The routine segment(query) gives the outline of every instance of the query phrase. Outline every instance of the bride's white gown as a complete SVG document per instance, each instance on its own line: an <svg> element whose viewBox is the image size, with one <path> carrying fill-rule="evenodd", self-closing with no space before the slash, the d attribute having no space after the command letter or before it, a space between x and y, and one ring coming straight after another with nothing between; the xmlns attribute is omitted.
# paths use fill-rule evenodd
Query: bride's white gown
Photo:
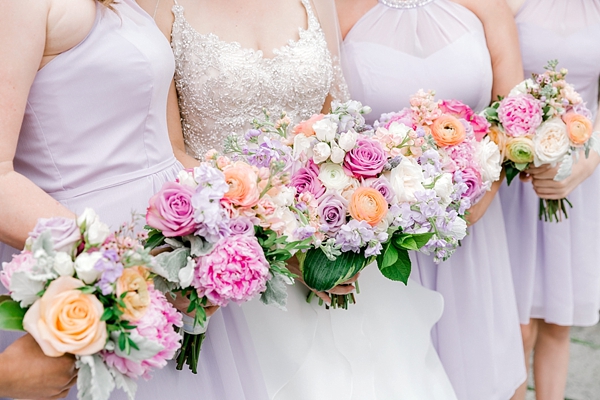
<svg viewBox="0 0 600 400"><path fill-rule="evenodd" d="M279 400L316 400L325 399L348 400L403 399L426 400L449 400L457 399L430 340L430 330L443 312L442 296L411 281L407 288L402 283L387 281L372 264L361 273L358 303L345 310L330 310L304 301L309 290L299 284L289 288L288 310L284 311L264 305L257 299L241 307L246 320L230 326L240 330L249 327L249 332L236 332L236 335L251 335L270 397ZM261 115L263 107L273 111L285 110L297 122L319 112L328 94L343 100L347 95L339 67L333 61L317 17L308 0L301 0L307 11L308 21L306 29L300 29L299 38L276 50L274 58L265 58L260 51L242 48L238 43L223 42L216 35L199 33L186 21L184 7L175 4L172 44L176 60L176 80L183 122L185 142L190 154L199 159L210 148L219 148L224 137L231 132L243 133L249 127L248 120Z"/></svg>

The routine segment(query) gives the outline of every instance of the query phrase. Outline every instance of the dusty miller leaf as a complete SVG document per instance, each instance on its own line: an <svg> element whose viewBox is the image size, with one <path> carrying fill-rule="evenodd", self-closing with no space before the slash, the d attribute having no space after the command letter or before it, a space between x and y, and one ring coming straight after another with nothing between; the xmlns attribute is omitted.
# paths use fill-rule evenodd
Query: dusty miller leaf
<svg viewBox="0 0 600 400"><path fill-rule="evenodd" d="M126 376L115 370L112 370L111 373L113 374L116 384L117 388L122 389L127 395L130 400L135 400L135 394L137 390L137 383L132 379Z"/></svg>
<svg viewBox="0 0 600 400"><path fill-rule="evenodd" d="M288 311L286 307L288 294L287 289L286 278L279 274L273 276L266 284L267 289L262 293L260 299L264 304L268 305L272 305L284 311Z"/></svg>
<svg viewBox="0 0 600 400"><path fill-rule="evenodd" d="M156 262L152 269L157 274L169 281L178 283L179 279L178 275L180 270L186 266L190 254L190 250L186 248L180 248L169 252L163 252L155 257Z"/></svg>
<svg viewBox="0 0 600 400"><path fill-rule="evenodd" d="M98 355L84 356L79 357L75 365L79 369L77 382L78 396L78 400L108 400L115 387L115 382L106 365Z"/></svg>
<svg viewBox="0 0 600 400"><path fill-rule="evenodd" d="M561 162L556 175L554 178L555 181L561 181L565 179L571 175L573 163L573 156L570 154L566 154L563 158Z"/></svg>

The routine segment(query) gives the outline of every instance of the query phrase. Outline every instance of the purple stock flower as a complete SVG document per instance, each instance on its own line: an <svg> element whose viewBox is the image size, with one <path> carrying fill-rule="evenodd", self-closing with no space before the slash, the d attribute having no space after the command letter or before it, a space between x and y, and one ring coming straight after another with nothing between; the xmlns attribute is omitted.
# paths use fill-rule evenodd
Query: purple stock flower
<svg viewBox="0 0 600 400"><path fill-rule="evenodd" d="M336 244L341 247L341 251L344 252L352 251L358 253L362 247L375 238L375 235L371 226L367 222L354 219L341 227L335 238Z"/></svg>
<svg viewBox="0 0 600 400"><path fill-rule="evenodd" d="M260 130L256 129L251 129L247 131L244 136L245 140L251 140L256 137L257 137L262 133Z"/></svg>
<svg viewBox="0 0 600 400"><path fill-rule="evenodd" d="M381 173L387 161L387 157L383 149L379 143L364 137L359 137L355 148L346 153L344 161L344 169L348 175L350 175L356 178L368 178L375 177Z"/></svg>
<svg viewBox="0 0 600 400"><path fill-rule="evenodd" d="M315 234L316 230L314 227L310 226L305 226L301 227L298 227L295 231L293 236L299 240L304 240L310 237Z"/></svg>
<svg viewBox="0 0 600 400"><path fill-rule="evenodd" d="M338 194L334 192L328 192L319 198L319 204L317 209L317 213L320 219L324 231L331 232L337 232L346 221L347 209L348 204L346 200Z"/></svg>
<svg viewBox="0 0 600 400"><path fill-rule="evenodd" d="M123 265L119 262L119 257L115 250L105 250L103 254L102 258L96 262L93 268L101 272L100 280L98 281L97 285L100 289L103 295L107 295L113 293L113 283L122 275L123 269Z"/></svg>

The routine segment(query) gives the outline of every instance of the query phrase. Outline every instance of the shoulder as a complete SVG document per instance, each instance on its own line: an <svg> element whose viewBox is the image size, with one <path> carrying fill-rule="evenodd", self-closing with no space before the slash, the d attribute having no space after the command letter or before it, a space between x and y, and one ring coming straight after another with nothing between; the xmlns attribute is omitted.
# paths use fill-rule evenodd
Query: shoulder
<svg viewBox="0 0 600 400"><path fill-rule="evenodd" d="M501 11L500 15L505 15L506 11L510 10L506 0L451 0L454 2L463 6L468 9L472 12L484 23L493 19L497 16L499 11Z"/></svg>
<svg viewBox="0 0 600 400"><path fill-rule="evenodd" d="M377 5L378 1L376 0L335 0L342 36L345 37L346 35L359 20L372 8Z"/></svg>
<svg viewBox="0 0 600 400"><path fill-rule="evenodd" d="M152 17L159 28L170 42L172 27L174 20L172 9L175 4L173 0L136 0L137 3Z"/></svg>

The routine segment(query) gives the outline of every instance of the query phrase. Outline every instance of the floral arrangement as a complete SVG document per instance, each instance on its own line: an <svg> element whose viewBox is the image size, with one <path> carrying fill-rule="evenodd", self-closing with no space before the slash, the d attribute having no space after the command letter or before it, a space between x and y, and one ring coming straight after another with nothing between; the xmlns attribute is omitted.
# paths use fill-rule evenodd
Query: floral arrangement
<svg viewBox="0 0 600 400"><path fill-rule="evenodd" d="M597 135L592 132L591 112L586 108L581 97L565 79L568 71L564 68L557 71L558 60L549 61L543 74L533 74L533 78L523 81L512 90L506 98L501 98L484 111L487 118L493 125L489 136L500 146L503 155L508 185L521 172L533 165L537 167L547 164L554 166L560 164L555 180L559 181L568 177L581 152L587 157L591 149L600 152L600 143ZM539 219L546 221L560 221L563 216L567 218L567 205L572 207L571 203L566 198L558 200L539 199Z"/></svg>
<svg viewBox="0 0 600 400"><path fill-rule="evenodd" d="M265 167L254 166L240 160L234 161L211 150L198 168L180 171L176 181L165 183L161 190L150 199L146 219L149 236L146 246L152 249L167 244L170 250L156 256L157 263L154 269L156 286L166 293L179 291L191 301L187 312L195 312L194 318L184 315L184 337L177 368L181 369L185 362L196 373L200 348L207 326L205 307L210 305L225 306L232 302L240 304L260 295L263 302L285 308L287 296L286 284L293 282L293 277L284 264L302 244L290 236L285 236L288 221L295 218L288 209L294 196L284 187L285 175L282 164L273 163Z"/></svg>
<svg viewBox="0 0 600 400"><path fill-rule="evenodd" d="M28 239L24 250L7 263L3 263L0 280L9 291L10 296L3 296L0 306L0 328L12 330L24 330L30 333L47 356L58 357L68 352L76 356L78 372L78 398L84 400L107 400L115 387L122 388L132 400L136 391L135 379L142 377L149 380L151 370L163 368L180 347L180 336L174 328L182 325L181 316L152 283L149 270L154 260L139 242L144 236L133 236L133 226L126 224L113 235L91 209L87 209L77 220L64 218L40 219Z"/></svg>

